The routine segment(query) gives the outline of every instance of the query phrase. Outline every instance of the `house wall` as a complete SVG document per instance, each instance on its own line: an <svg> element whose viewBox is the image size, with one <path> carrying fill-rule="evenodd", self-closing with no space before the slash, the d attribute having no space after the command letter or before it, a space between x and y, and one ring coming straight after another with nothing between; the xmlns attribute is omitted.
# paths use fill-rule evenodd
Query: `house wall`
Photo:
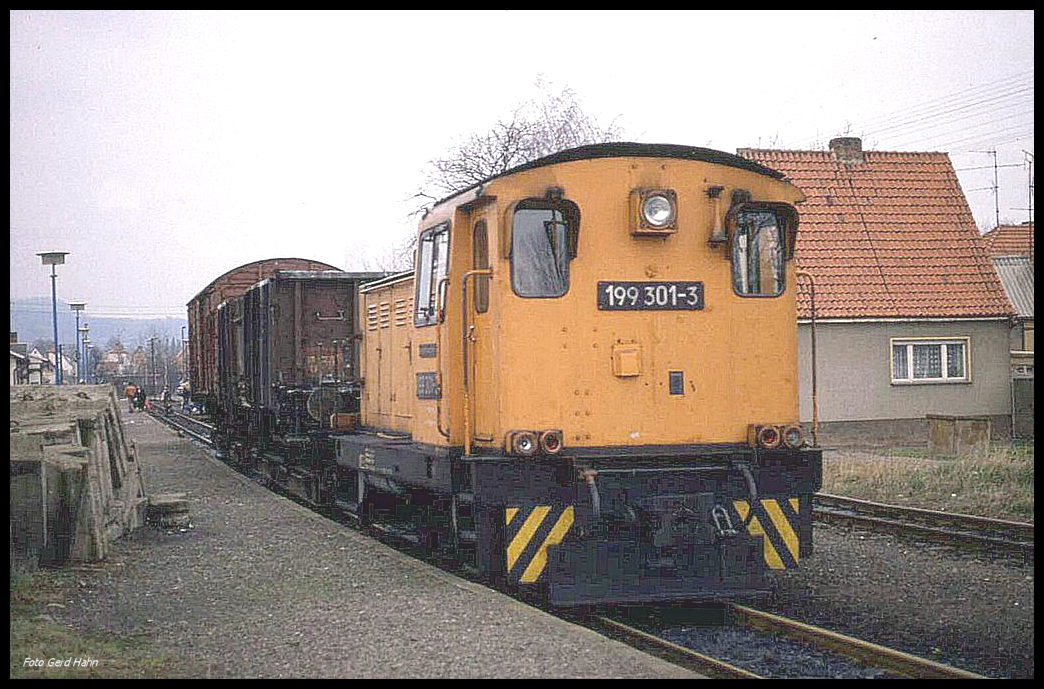
<svg viewBox="0 0 1044 689"><path fill-rule="evenodd" d="M996 433L1005 436L1010 425L1011 393L1009 358L1009 326L1005 320L990 321L958 321L931 323L885 322L855 323L817 323L817 374L820 423L843 422L879 422L876 426L894 434L920 434L926 414L989 416L994 417ZM891 338L969 337L971 381L964 383L916 384L891 384ZM803 422L812 421L810 324L802 323L799 327L800 414ZM912 423L896 423L897 420L916 420Z"/></svg>

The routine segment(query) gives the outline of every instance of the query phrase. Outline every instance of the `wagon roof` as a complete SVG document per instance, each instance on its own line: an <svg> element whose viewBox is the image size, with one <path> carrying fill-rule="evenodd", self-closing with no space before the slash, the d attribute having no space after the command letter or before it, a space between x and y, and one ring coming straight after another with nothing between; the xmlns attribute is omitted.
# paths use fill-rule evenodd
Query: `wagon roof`
<svg viewBox="0 0 1044 689"><path fill-rule="evenodd" d="M782 179L785 175L757 162L732 154L711 149L673 144L649 144L630 142L614 142L586 145L561 151L506 170L459 191L437 202L435 208L471 190L482 187L496 179L532 169L561 163L595 159L627 157L644 157L677 159L711 163L737 168L778 179Z"/></svg>
<svg viewBox="0 0 1044 689"><path fill-rule="evenodd" d="M246 282L245 288L281 267L285 269L322 270L339 271L336 267L316 260L299 258L281 257L250 262L227 271L210 283L192 298L187 304L190 305L208 294L214 289L223 284L232 282L234 279L242 277Z"/></svg>

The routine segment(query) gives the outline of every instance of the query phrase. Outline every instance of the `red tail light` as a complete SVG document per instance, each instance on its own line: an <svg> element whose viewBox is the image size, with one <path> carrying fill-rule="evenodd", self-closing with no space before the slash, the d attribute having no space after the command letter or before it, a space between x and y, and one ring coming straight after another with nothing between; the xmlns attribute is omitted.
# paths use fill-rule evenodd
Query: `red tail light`
<svg viewBox="0 0 1044 689"><path fill-rule="evenodd" d="M543 452L550 455L557 454L562 450L562 432L559 430L547 430L540 433L540 447Z"/></svg>
<svg viewBox="0 0 1044 689"><path fill-rule="evenodd" d="M757 436L757 441L760 446L766 449L773 449L778 447L782 441L780 429L774 426L764 426L758 429Z"/></svg>

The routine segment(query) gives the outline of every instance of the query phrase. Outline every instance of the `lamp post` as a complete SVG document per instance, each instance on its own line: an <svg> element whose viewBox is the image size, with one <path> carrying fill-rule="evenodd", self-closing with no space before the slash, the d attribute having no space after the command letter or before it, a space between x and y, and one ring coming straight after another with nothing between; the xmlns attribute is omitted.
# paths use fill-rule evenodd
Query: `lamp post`
<svg viewBox="0 0 1044 689"><path fill-rule="evenodd" d="M56 270L55 266L65 264L65 257L70 252L54 251L38 252L37 255L40 256L43 264L51 266L52 296L52 309L53 329L55 352L55 385L60 386L62 382L61 367L61 363L59 359L56 290Z"/></svg>
<svg viewBox="0 0 1044 689"><path fill-rule="evenodd" d="M77 302L68 304L75 313L76 321L76 337L75 341L76 347L75 351L76 377L77 383L82 382L83 375L81 371L81 358L80 329L79 324L80 312L85 309L86 303L81 303Z"/></svg>
<svg viewBox="0 0 1044 689"><path fill-rule="evenodd" d="M156 375L157 371L155 363L155 343L156 337L149 338L150 348L150 371L149 380L150 394L155 395L156 393Z"/></svg>
<svg viewBox="0 0 1044 689"><path fill-rule="evenodd" d="M85 322L82 328L78 328L78 356L82 350L83 359L82 357L83 365L82 372L80 375L84 383L87 384L89 376L89 365L87 348L89 325Z"/></svg>
<svg viewBox="0 0 1044 689"><path fill-rule="evenodd" d="M181 363L180 380L188 380L189 360L189 351L188 349L189 341L186 336L186 326L181 326L181 342L182 346L181 355Z"/></svg>
<svg viewBox="0 0 1044 689"><path fill-rule="evenodd" d="M83 341L83 345L85 356L85 363L87 367L87 376L91 375L90 374L89 357L89 348L90 342L89 338L87 334L87 327L85 323Z"/></svg>

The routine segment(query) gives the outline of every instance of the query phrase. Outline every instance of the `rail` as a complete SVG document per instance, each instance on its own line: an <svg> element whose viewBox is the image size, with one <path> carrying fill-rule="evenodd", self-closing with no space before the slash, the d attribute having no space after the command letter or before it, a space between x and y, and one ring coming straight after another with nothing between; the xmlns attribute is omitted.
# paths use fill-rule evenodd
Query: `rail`
<svg viewBox="0 0 1044 689"><path fill-rule="evenodd" d="M598 630L627 644L680 666L715 678L730 679L762 679L760 675L718 659L672 642L608 617L594 615L582 619L586 626Z"/></svg>
<svg viewBox="0 0 1044 689"><path fill-rule="evenodd" d="M724 623L777 639L795 640L819 652L824 652L854 661L857 666L880 669L896 677L923 679L985 679L981 675L898 650L787 618L734 603L724 603L722 609ZM759 679L764 677L756 672L660 637L655 634L606 616L593 614L579 617L576 621L651 654L683 667L717 678Z"/></svg>
<svg viewBox="0 0 1044 689"><path fill-rule="evenodd" d="M166 412L161 408L153 406L149 411L152 417L206 444L212 444L214 426L173 409Z"/></svg>
<svg viewBox="0 0 1044 689"><path fill-rule="evenodd" d="M950 544L1019 552L1031 556L1034 551L1033 524L881 503L841 496L820 493L815 495L813 516L818 520L852 524L872 529L910 535L938 542Z"/></svg>
<svg viewBox="0 0 1044 689"><path fill-rule="evenodd" d="M905 678L924 679L985 679L985 677L962 669L956 668L863 640L737 604L729 604L735 621L742 626L787 636L842 655L865 665L882 669Z"/></svg>

